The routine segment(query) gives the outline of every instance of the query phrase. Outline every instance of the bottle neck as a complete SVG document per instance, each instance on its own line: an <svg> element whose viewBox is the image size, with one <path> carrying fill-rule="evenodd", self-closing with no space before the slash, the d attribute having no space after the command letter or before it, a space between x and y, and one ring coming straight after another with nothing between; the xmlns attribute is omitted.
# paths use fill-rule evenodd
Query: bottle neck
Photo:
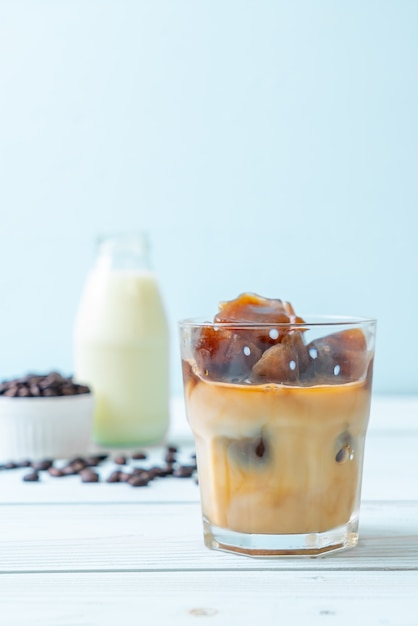
<svg viewBox="0 0 418 626"><path fill-rule="evenodd" d="M101 269L110 270L127 270L134 271L145 270L149 271L151 268L148 236L144 233L124 235L111 236L100 239L98 243L96 266Z"/></svg>

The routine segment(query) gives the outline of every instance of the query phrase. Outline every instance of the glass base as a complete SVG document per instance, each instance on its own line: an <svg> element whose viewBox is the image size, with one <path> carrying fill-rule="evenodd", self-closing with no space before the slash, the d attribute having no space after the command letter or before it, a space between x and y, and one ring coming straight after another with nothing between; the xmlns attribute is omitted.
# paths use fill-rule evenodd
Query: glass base
<svg viewBox="0 0 418 626"><path fill-rule="evenodd" d="M319 556L326 553L350 549L358 544L358 517L356 516L346 524L324 532L300 534L250 534L237 532L214 526L205 518L203 519L205 544L208 548L256 557L299 556Z"/></svg>

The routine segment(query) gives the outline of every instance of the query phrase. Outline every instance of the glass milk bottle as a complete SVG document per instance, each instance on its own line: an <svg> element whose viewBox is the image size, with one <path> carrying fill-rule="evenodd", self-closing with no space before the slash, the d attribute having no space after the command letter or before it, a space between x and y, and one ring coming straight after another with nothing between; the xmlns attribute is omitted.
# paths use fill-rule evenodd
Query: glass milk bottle
<svg viewBox="0 0 418 626"><path fill-rule="evenodd" d="M88 275L77 314L74 337L75 351L75 378L91 386L95 392L96 402L94 421L94 441L102 446L119 447L153 444L161 442L168 428L169 411L168 348L168 328L162 301L155 275L150 269L148 240L143 234L104 238L100 241L95 265Z"/></svg>

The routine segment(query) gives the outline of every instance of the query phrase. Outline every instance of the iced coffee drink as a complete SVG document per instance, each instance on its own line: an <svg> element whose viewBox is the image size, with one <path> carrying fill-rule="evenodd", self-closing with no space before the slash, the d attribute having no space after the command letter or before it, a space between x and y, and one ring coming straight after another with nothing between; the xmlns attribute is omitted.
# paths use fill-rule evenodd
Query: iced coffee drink
<svg viewBox="0 0 418 626"><path fill-rule="evenodd" d="M306 319L297 315L290 304L277 299L271 300L252 294L243 294L236 299L222 304L211 322L186 320L181 325L183 372L187 414L195 439L206 546L254 555L305 554L313 555L356 545L358 538L358 520L364 445L369 414L374 345L375 321L366 319L338 318Z"/></svg>

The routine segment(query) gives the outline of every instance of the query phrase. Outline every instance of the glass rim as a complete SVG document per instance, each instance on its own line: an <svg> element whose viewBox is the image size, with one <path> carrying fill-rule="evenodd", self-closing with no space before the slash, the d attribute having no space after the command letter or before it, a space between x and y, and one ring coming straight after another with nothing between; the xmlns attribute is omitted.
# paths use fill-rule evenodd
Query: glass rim
<svg viewBox="0 0 418 626"><path fill-rule="evenodd" d="M105 232L99 233L96 237L96 245L100 247L113 248L119 245L132 246L139 246L145 249L149 247L149 236L147 231L143 230L133 231L134 232L125 231Z"/></svg>
<svg viewBox="0 0 418 626"><path fill-rule="evenodd" d="M237 322L217 322L206 319L202 317L193 317L183 319L178 322L179 328L201 328L205 327L229 329L269 329L277 327L282 328L302 329L308 327L320 327L355 326L376 325L377 321L375 318L358 316L334 315L306 314L298 316L305 320L301 322L294 321L282 322L235 321Z"/></svg>

